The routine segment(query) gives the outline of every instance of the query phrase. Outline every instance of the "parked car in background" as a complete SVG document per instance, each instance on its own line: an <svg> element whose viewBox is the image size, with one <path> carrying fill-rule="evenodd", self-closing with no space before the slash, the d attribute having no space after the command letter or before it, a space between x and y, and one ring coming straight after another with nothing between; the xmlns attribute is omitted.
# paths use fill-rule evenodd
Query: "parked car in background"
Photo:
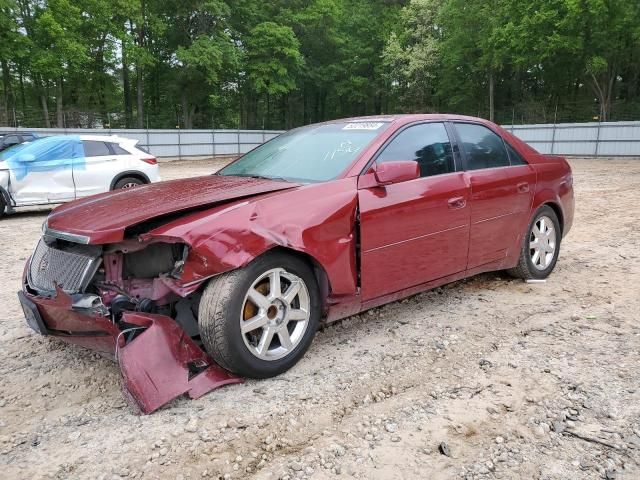
<svg viewBox="0 0 640 480"><path fill-rule="evenodd" d="M17 208L38 205L57 204L112 190L124 189L161 180L156 158L137 147L137 141L115 136L100 136L82 135L80 136L55 136L38 138L28 143L13 146L0 154L0 216Z"/></svg>
<svg viewBox="0 0 640 480"><path fill-rule="evenodd" d="M28 132L11 132L13 133L3 134L0 140L0 152L17 145L21 144L25 142L30 142L40 137L37 134Z"/></svg>
<svg viewBox="0 0 640 480"><path fill-rule="evenodd" d="M320 323L333 321L441 285L484 272L504 269L523 279L544 279L554 270L562 239L572 226L574 206L571 166L562 157L542 155L494 123L470 117L439 115L402 115L340 120L296 129L267 142L213 175L160 183L122 193L112 193L63 205L52 212L44 225L43 236L27 266L20 296L27 321L36 331L117 355L126 388L146 413L186 391L194 397L231 380L217 365L244 377L267 378L293 367L309 347Z"/></svg>

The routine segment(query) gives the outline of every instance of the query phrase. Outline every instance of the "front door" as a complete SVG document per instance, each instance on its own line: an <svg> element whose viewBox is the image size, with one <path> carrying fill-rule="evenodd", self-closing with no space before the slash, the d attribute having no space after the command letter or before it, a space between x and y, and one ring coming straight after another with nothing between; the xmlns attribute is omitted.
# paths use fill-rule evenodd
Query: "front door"
<svg viewBox="0 0 640 480"><path fill-rule="evenodd" d="M444 123L425 123L407 127L395 136L376 159L378 164L390 161L415 160L420 166L421 178L386 186L368 186L367 175L361 177L359 193L361 260L361 284L363 301L396 292L462 271L466 268L469 236L470 208L468 204L470 190L463 172L457 171L451 144Z"/></svg>
<svg viewBox="0 0 640 480"><path fill-rule="evenodd" d="M23 147L16 147L21 149L5 161L10 166L10 193L18 206L29 205L66 202L75 198L72 170L74 162L82 161L82 151L80 141L71 137L50 137L38 140Z"/></svg>

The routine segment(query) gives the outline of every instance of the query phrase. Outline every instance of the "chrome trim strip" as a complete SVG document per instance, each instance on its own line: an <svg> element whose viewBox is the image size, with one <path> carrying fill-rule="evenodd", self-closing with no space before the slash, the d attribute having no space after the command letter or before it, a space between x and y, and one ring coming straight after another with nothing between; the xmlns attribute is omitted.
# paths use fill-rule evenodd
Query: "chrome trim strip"
<svg viewBox="0 0 640 480"><path fill-rule="evenodd" d="M74 234L52 229L45 225L44 229L43 236L51 237L75 243L86 244L90 244L90 237L86 236Z"/></svg>

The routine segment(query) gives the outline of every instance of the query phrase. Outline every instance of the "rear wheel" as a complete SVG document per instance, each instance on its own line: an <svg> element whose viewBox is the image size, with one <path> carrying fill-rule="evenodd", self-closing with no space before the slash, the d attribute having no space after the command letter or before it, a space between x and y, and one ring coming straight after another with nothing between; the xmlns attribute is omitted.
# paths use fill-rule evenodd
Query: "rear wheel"
<svg viewBox="0 0 640 480"><path fill-rule="evenodd" d="M0 218L4 217L6 213L7 207L4 197L0 192Z"/></svg>
<svg viewBox="0 0 640 480"><path fill-rule="evenodd" d="M561 229L557 215L551 207L546 205L538 209L529 225L523 241L518 266L507 271L513 276L524 279L543 279L548 277L555 267L559 255L561 239Z"/></svg>
<svg viewBox="0 0 640 480"><path fill-rule="evenodd" d="M314 274L305 261L287 254L278 252L267 254L255 260L246 267L214 278L204 290L199 309L199 322L201 338L207 351L219 365L235 373L252 378L267 378L280 374L292 367L304 354L310 345L318 327L321 312L319 291Z"/></svg>
<svg viewBox="0 0 640 480"><path fill-rule="evenodd" d="M126 177L119 180L114 186L114 190L122 189L126 189L133 188L140 185L142 185L145 183L141 179L134 177Z"/></svg>

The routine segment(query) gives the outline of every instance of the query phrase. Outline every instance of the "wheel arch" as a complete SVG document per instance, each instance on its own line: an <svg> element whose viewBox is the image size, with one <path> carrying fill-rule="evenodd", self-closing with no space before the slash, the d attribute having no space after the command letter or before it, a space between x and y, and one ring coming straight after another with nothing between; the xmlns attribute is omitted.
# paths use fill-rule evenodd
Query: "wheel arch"
<svg viewBox="0 0 640 480"><path fill-rule="evenodd" d="M323 312L326 312L327 306L327 302L331 289L330 279L328 274L320 262L308 253L288 247L276 246L255 257L252 261L264 255L277 252L283 253L301 259L310 266L318 283L319 291L322 302Z"/></svg>
<svg viewBox="0 0 640 480"><path fill-rule="evenodd" d="M115 186L118 182L124 178L129 177L136 178L147 184L151 183L149 177L145 173L138 171L134 170L131 170L118 173L111 182L109 190L113 190Z"/></svg>
<svg viewBox="0 0 640 480"><path fill-rule="evenodd" d="M2 208L2 211L0 211L0 217L6 213L10 213L12 211L14 204L13 206L12 198L9 193L4 187L0 186L0 199L2 203L0 203L0 208Z"/></svg>
<svg viewBox="0 0 640 480"><path fill-rule="evenodd" d="M531 220L536 213L542 206L549 206L554 212L558 218L562 235L564 235L566 217L563 209L563 205L557 193L551 189L547 188L536 193L532 205L532 209L530 215Z"/></svg>
<svg viewBox="0 0 640 480"><path fill-rule="evenodd" d="M548 206L553 210L557 217L560 225L561 235L565 234L564 233L564 214L559 204L553 201L549 201L545 203L540 206Z"/></svg>

